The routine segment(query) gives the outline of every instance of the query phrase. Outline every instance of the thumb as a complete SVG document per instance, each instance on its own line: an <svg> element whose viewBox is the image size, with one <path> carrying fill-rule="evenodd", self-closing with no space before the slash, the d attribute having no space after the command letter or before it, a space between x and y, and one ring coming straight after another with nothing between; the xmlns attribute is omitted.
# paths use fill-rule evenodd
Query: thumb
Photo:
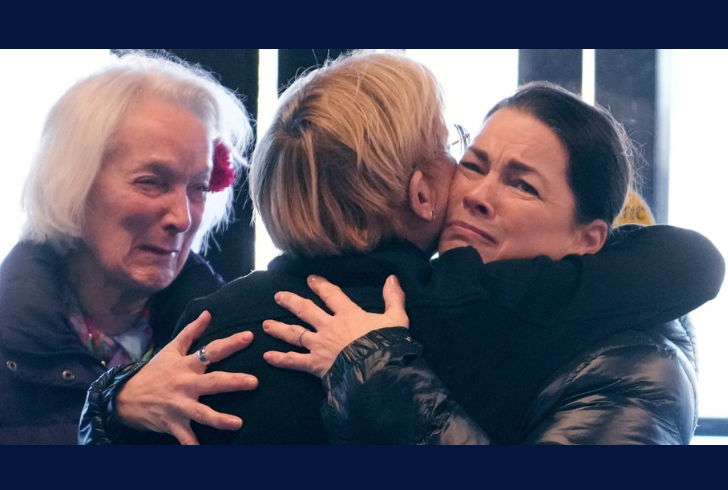
<svg viewBox="0 0 728 490"><path fill-rule="evenodd" d="M399 326L409 327L409 319L405 310L405 293L395 275L390 275L386 281L383 290L383 295L385 306L385 314L393 320Z"/></svg>

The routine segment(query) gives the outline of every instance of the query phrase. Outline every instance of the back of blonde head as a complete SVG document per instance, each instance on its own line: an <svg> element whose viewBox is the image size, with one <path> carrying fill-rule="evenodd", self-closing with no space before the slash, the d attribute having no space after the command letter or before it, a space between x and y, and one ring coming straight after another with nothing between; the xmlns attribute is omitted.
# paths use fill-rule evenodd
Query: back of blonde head
<svg viewBox="0 0 728 490"><path fill-rule="evenodd" d="M368 251L385 239L403 236L404 220L408 207L408 186L413 173L420 168L427 178L434 173L434 154L446 144L447 132L444 120L441 88L432 74L426 67L400 53L365 52L361 51L331 61L295 81L283 94L271 126L260 139L251 159L250 187L252 199L275 245L286 253L302 256L337 255L349 251Z"/></svg>

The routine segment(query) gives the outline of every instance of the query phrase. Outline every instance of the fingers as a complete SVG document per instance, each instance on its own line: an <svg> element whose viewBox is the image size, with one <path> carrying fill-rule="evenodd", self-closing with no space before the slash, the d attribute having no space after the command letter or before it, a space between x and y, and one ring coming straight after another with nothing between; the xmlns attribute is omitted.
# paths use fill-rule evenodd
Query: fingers
<svg viewBox="0 0 728 490"><path fill-rule="evenodd" d="M173 426L175 427L170 427L169 433L177 439L181 445L200 445L191 429L187 427Z"/></svg>
<svg viewBox="0 0 728 490"><path fill-rule="evenodd" d="M284 291L276 292L274 297L276 302L281 306L285 308L302 320L317 328L326 323L332 316L320 308L310 300L302 297L294 293Z"/></svg>
<svg viewBox="0 0 728 490"><path fill-rule="evenodd" d="M311 361L310 355L293 352L266 351L263 355L264 360L273 366L293 370L306 372L321 377L316 368Z"/></svg>
<svg viewBox="0 0 728 490"><path fill-rule="evenodd" d="M200 445L194 433L191 429L190 422L193 420L203 425L209 426L221 430L237 430L241 428L243 424L243 420L236 416L217 412L203 404L197 403L183 423L174 423L169 425L167 432L174 436L182 445Z"/></svg>
<svg viewBox="0 0 728 490"><path fill-rule="evenodd" d="M274 320L265 320L262 325L264 331L274 337L284 341L292 345L305 346L304 341L306 336L305 332L311 332L299 325L288 324ZM304 335L298 336L303 333Z"/></svg>
<svg viewBox="0 0 728 490"><path fill-rule="evenodd" d="M183 355L186 355L193 342L201 336L211 321L211 314L207 311L203 311L196 319L185 327L167 346L170 346Z"/></svg>
<svg viewBox="0 0 728 490"><path fill-rule="evenodd" d="M247 391L254 390L258 385L258 380L255 376L244 373L234 373L222 371L213 371L202 376L196 389L197 395L200 396L223 393L238 391Z"/></svg>
<svg viewBox="0 0 728 490"><path fill-rule="evenodd" d="M258 387L258 379L254 376L241 373L211 372L198 377L196 382L194 399L189 399L180 406L179 416L174 416L175 422L170 422L165 431L173 435L183 445L197 445L198 442L190 426L190 421L194 420L201 424L221 430L238 430L243 424L243 420L237 416L218 412L198 400L198 396L239 391L249 391Z"/></svg>
<svg viewBox="0 0 728 490"><path fill-rule="evenodd" d="M253 339L253 334L249 331L243 331L222 339L214 340L205 346L205 354L212 363L221 361L232 354L241 350L249 346ZM192 354L196 356L198 354L194 353Z"/></svg>
<svg viewBox="0 0 728 490"><path fill-rule="evenodd" d="M331 283L323 277L311 275L306 279L311 290L319 296L330 310L335 313L347 308L358 307L342 291L339 287Z"/></svg>
<svg viewBox="0 0 728 490"><path fill-rule="evenodd" d="M396 322L401 322L400 325L407 327L409 326L409 321L405 309L405 293L400 284L396 276L392 274L385 282L383 290L383 297L385 305L385 314L391 318Z"/></svg>
<svg viewBox="0 0 728 490"><path fill-rule="evenodd" d="M197 413L193 414L190 418L201 424L222 430L236 430L241 428L243 424L243 420L239 417L233 415L220 413L203 404L199 404Z"/></svg>

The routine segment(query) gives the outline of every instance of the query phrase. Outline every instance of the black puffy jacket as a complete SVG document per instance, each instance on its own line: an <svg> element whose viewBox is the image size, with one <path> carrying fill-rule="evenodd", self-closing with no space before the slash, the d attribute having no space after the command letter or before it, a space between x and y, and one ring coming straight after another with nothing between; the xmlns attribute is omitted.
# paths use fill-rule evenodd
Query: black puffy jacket
<svg viewBox="0 0 728 490"><path fill-rule="evenodd" d="M594 344L559 368L540 389L520 423L521 428L514 444L689 444L697 423L697 368L691 324L686 316L676 321L639 330L624 330ZM469 417L422 358L422 346L412 339L407 328L396 327L374 331L349 345L339 356L323 381L329 397L322 411L325 425L335 442L353 444L491 444L496 441Z"/></svg>

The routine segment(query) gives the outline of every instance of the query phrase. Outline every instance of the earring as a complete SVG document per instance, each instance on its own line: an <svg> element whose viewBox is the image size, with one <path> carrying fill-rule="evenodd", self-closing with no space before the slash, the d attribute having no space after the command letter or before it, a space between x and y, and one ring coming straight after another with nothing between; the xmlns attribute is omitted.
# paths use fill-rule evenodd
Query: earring
<svg viewBox="0 0 728 490"><path fill-rule="evenodd" d="M434 210L431 210L431 221L435 221L436 217Z"/></svg>

